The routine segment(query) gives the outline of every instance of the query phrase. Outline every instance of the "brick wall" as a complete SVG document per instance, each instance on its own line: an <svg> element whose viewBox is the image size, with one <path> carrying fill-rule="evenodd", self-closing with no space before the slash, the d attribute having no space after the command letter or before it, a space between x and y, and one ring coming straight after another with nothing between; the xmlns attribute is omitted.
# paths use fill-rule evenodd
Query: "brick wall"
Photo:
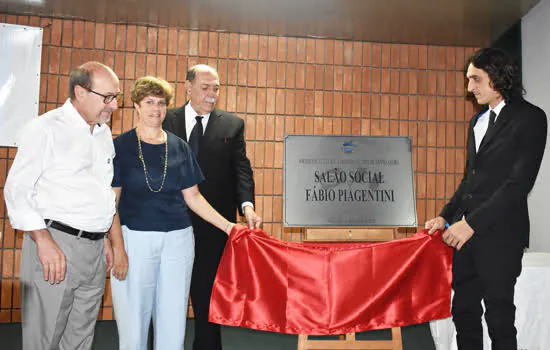
<svg viewBox="0 0 550 350"><path fill-rule="evenodd" d="M278 239L296 241L301 240L302 230L282 227L283 138L285 134L411 136L413 140L418 222L422 223L437 213L456 188L464 165L467 121L473 112L473 106L464 99L463 64L474 48L375 43L352 41L238 34L91 22L0 14L0 22L44 27L40 96L40 113L58 107L67 97L68 75L71 68L89 60L101 61L112 67L120 78L125 97L123 105L112 117L113 134L117 135L133 127L134 113L129 97L130 86L136 78L145 75L155 75L172 82L176 93L175 105L180 106L186 101L184 82L187 68L197 63L205 63L218 68L222 85L219 107L237 114L245 120L247 148L255 173L257 210L265 220L264 229ZM14 148L0 147L0 231L4 232L0 245L1 283L0 296L0 322L20 322L20 306L18 277L22 232L14 232L9 223L3 199L3 189L7 172L16 152ZM99 319L113 319L108 283L103 306Z"/></svg>

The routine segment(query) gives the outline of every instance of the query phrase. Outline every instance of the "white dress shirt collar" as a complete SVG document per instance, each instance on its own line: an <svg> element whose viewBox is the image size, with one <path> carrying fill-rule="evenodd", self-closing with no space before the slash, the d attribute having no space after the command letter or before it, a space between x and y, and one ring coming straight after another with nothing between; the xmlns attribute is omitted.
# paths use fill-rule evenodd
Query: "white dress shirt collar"
<svg viewBox="0 0 550 350"><path fill-rule="evenodd" d="M497 120L499 115L501 111L504 107L506 104L504 100L503 100L494 108L489 108L489 112L488 110L489 114L491 110L495 112L496 116L495 121Z"/></svg>
<svg viewBox="0 0 550 350"><path fill-rule="evenodd" d="M483 113L478 118L474 127L475 142L476 148L476 152L478 151L488 129L490 114L491 111L494 111L496 115L495 122L497 121L500 113L502 109L506 104L504 100L503 100L493 109L490 108Z"/></svg>
<svg viewBox="0 0 550 350"><path fill-rule="evenodd" d="M191 102L189 102L185 107L185 114L186 136L188 141L192 130L196 123L196 119L195 119L198 115L196 111L194 109L191 104ZM200 115L203 116L202 122L203 128L203 133L205 132L209 119L211 113L207 113L209 114Z"/></svg>
<svg viewBox="0 0 550 350"><path fill-rule="evenodd" d="M62 106L63 113L59 116L61 120L67 123L73 124L79 127L90 129L90 125L86 121L73 105L71 100L67 99L65 103ZM107 128L100 124L95 124L94 126L93 133L94 135L100 132L104 132Z"/></svg>

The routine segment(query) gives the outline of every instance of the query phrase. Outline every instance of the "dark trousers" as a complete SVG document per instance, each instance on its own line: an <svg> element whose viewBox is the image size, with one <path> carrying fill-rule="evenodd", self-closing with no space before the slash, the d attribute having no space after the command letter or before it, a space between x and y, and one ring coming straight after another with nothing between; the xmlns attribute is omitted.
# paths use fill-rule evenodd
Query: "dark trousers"
<svg viewBox="0 0 550 350"><path fill-rule="evenodd" d="M223 232L210 225L198 225L194 224L195 240L195 258L190 291L195 320L195 330L193 346L193 350L222 350L221 330L220 325L208 322L208 317L212 290L219 263L227 240L227 235Z"/></svg>
<svg viewBox="0 0 550 350"><path fill-rule="evenodd" d="M521 262L524 250L521 242L503 240L498 237L489 237L475 234L472 238L466 243L460 251L455 251L453 262L453 288L455 293L452 304L452 313L457 332L457 342L459 350L483 350L482 316L483 312L481 301L483 299L486 309L485 316L492 344L492 350L517 350L517 343L515 321L514 291L516 280L521 271Z"/></svg>

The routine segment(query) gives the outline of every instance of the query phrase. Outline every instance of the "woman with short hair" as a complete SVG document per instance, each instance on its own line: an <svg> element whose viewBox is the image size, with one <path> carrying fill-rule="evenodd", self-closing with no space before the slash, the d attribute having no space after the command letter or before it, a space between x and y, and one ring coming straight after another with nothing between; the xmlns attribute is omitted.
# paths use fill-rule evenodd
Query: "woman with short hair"
<svg viewBox="0 0 550 350"><path fill-rule="evenodd" d="M199 192L197 185L204 179L193 153L187 143L173 134L163 130L162 124L173 95L169 82L155 77L142 77L133 84L131 96L139 119L136 128L124 133L115 139L115 151L113 188L116 194L118 210L111 231L114 236L124 237L114 246L115 264L112 272L111 287L121 350L146 350L150 320L153 316L155 349L170 350L182 350L184 343L189 291L194 255L194 238L188 208L218 228L229 234L234 225L213 209Z"/></svg>

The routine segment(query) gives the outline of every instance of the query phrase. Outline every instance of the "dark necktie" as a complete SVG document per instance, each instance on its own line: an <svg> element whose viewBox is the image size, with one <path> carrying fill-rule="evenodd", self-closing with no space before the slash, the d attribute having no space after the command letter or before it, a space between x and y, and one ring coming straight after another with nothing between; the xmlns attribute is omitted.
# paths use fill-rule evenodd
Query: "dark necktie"
<svg viewBox="0 0 550 350"><path fill-rule="evenodd" d="M484 136L483 137L482 141L481 145L482 144L488 140L493 131L495 123L496 115L496 114L492 109L490 112L488 127Z"/></svg>
<svg viewBox="0 0 550 350"><path fill-rule="evenodd" d="M492 109L490 112L490 116L489 120L488 129L487 131L491 130L494 126L495 124L496 114Z"/></svg>
<svg viewBox="0 0 550 350"><path fill-rule="evenodd" d="M196 116L196 123L191 132L188 143L190 147L195 155L196 156L198 156L200 144L203 134L203 129L202 122L203 116Z"/></svg>
<svg viewBox="0 0 550 350"><path fill-rule="evenodd" d="M484 139L488 137L492 132L494 128L496 116L496 114L492 109L490 112L488 127L486 132L484 136Z"/></svg>

